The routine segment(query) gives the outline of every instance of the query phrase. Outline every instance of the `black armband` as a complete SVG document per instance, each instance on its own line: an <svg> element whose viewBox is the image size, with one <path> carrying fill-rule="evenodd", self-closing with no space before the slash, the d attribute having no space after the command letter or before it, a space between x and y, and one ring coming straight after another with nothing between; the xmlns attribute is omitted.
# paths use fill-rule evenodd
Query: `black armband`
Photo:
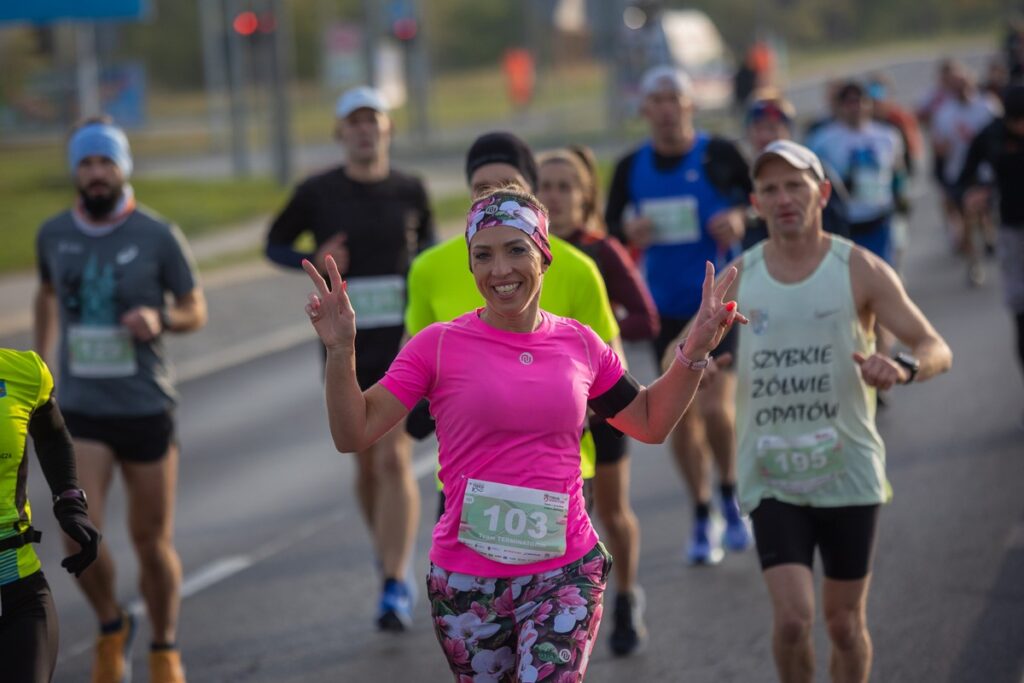
<svg viewBox="0 0 1024 683"><path fill-rule="evenodd" d="M52 493L56 495L69 489L79 488L71 437L65 425L63 417L55 401L51 398L32 413L28 426L29 433L33 440L41 468Z"/></svg>
<svg viewBox="0 0 1024 683"><path fill-rule="evenodd" d="M613 386L599 396L588 400L588 406L598 415L607 420L612 418L633 401L640 391L640 384L626 371Z"/></svg>

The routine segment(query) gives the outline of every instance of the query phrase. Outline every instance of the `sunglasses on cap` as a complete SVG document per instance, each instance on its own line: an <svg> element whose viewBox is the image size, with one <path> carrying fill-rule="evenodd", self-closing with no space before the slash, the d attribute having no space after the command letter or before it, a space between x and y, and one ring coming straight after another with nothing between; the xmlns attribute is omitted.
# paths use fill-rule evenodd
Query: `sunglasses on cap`
<svg viewBox="0 0 1024 683"><path fill-rule="evenodd" d="M792 112L787 110L788 108L774 100L760 100L751 105L748 110L746 118L748 123L759 121L765 119L780 121L788 124L792 122Z"/></svg>

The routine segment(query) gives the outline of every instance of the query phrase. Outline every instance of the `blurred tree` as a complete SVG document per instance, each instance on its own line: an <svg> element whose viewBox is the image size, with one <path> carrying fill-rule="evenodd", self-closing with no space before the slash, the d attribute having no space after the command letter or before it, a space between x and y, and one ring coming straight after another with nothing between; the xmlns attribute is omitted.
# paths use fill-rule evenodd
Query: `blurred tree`
<svg viewBox="0 0 1024 683"><path fill-rule="evenodd" d="M482 65L498 65L507 48L526 45L522 4L517 1L495 2L481 2L477 0L431 0L423 4L425 31L429 37L432 64L443 70L478 67Z"/></svg>
<svg viewBox="0 0 1024 683"><path fill-rule="evenodd" d="M197 0L151 0L153 20L141 23L123 23L123 41L118 52L121 57L142 59L146 65L149 79L155 84L172 89L189 89L201 87L203 80L203 66Z"/></svg>

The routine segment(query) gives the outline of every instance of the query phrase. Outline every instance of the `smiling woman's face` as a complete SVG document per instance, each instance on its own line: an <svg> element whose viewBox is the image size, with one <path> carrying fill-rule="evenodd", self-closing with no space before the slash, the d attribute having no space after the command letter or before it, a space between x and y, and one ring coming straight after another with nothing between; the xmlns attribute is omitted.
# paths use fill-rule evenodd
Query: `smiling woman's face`
<svg viewBox="0 0 1024 683"><path fill-rule="evenodd" d="M534 315L539 298L543 276L547 266L539 249L525 233L515 228L502 225L479 230L473 237L469 245L470 266L478 289L484 298L488 309L500 319L514 319Z"/></svg>

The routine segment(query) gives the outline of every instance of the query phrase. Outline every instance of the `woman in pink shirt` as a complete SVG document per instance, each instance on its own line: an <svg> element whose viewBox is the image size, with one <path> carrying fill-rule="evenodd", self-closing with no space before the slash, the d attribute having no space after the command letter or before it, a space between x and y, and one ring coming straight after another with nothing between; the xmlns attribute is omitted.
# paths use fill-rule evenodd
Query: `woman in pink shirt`
<svg viewBox="0 0 1024 683"><path fill-rule="evenodd" d="M326 399L331 433L339 452L363 451L403 419L420 398L429 398L437 426L441 480L452 502L434 529L428 590L438 639L458 683L486 674L496 680L582 680L601 618L601 600L611 562L584 510L578 441L589 406L617 429L644 442L661 443L680 418L696 391L707 356L736 319L745 322L733 302L722 303L721 296L737 274L731 269L715 287L713 265L707 264L703 301L690 336L678 346L677 361L649 387L641 387L623 369L615 352L585 325L541 311L539 301L544 273L551 261L546 212L537 199L518 186L499 189L473 203L467 221L468 263L486 305L449 322L433 324L409 340L380 382L362 393L355 378L355 317L335 262L327 258L330 287L308 261L303 264L319 293L311 295L305 309L327 350Z"/></svg>

